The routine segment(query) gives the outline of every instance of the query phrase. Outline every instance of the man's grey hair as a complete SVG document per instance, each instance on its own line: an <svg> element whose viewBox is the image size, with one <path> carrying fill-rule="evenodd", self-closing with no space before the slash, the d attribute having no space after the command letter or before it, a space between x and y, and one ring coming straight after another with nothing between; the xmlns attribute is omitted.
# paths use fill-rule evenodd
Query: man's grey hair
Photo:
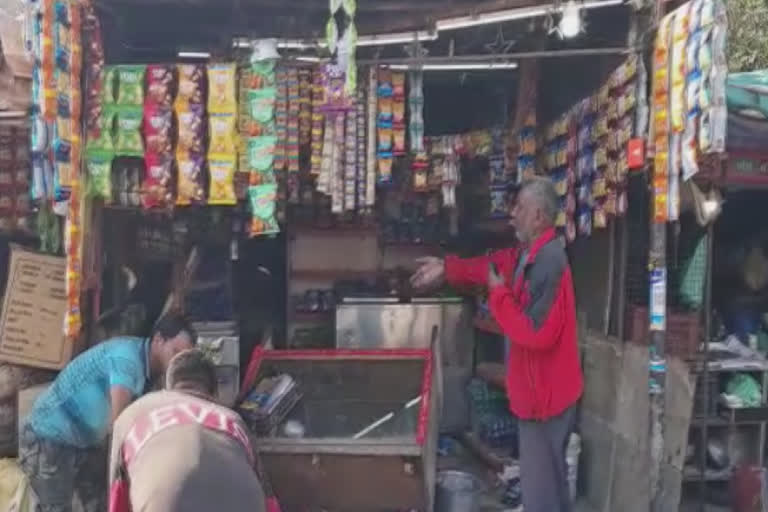
<svg viewBox="0 0 768 512"><path fill-rule="evenodd" d="M217 389L217 379L215 366L207 354L198 349L189 349L176 354L170 361L166 374L166 388L170 390L189 390L201 392L215 397Z"/></svg>
<svg viewBox="0 0 768 512"><path fill-rule="evenodd" d="M521 193L524 191L536 200L537 203L548 220L553 224L555 223L559 212L560 201L553 183L549 178L538 176L525 180L521 189Z"/></svg>

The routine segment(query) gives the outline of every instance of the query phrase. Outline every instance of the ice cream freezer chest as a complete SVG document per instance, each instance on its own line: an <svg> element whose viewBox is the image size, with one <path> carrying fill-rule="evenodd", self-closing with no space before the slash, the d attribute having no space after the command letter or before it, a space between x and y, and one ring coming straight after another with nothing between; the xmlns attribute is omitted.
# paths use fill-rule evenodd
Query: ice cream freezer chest
<svg viewBox="0 0 768 512"><path fill-rule="evenodd" d="M264 351L251 366L249 373L256 375L256 381L273 375L289 374L298 382L302 397L283 422L268 436L254 439L254 444L261 457L270 485L279 499L284 512L348 512L416 510L430 512L433 507L438 426L436 374L431 350L404 349L400 350L370 350Z"/></svg>

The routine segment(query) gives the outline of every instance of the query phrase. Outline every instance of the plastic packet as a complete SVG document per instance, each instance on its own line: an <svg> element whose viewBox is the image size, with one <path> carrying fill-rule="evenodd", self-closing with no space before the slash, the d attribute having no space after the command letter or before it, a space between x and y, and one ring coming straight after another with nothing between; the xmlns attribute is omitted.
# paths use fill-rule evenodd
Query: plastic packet
<svg viewBox="0 0 768 512"><path fill-rule="evenodd" d="M274 163L274 154L277 140L275 136L263 136L259 137L252 137L248 139L246 144L245 167L249 172L264 172L271 171Z"/></svg>
<svg viewBox="0 0 768 512"><path fill-rule="evenodd" d="M277 184L265 184L263 185L253 186L249 187L248 194L250 207L252 218L249 231L251 237L255 236L275 234L280 231L279 226L275 217L277 196Z"/></svg>
<svg viewBox="0 0 768 512"><path fill-rule="evenodd" d="M177 154L177 166L178 170L177 191L176 205L187 205L195 203L202 203L205 198L204 184L203 165L204 161L202 157L185 154Z"/></svg>
<svg viewBox="0 0 768 512"><path fill-rule="evenodd" d="M209 145L208 154L229 155L234 156L236 152L235 131L235 116L231 114L214 114L209 117Z"/></svg>
<svg viewBox="0 0 768 512"><path fill-rule="evenodd" d="M86 151L90 152L94 151L99 152L114 152L114 145L112 133L113 131L116 112L113 107L103 109L97 123L89 133L86 146Z"/></svg>
<svg viewBox="0 0 768 512"><path fill-rule="evenodd" d="M122 105L142 105L144 102L144 79L146 67L142 65L132 65L130 66L121 66L117 67L117 73L119 81L117 99L117 104Z"/></svg>
<svg viewBox="0 0 768 512"><path fill-rule="evenodd" d="M266 88L257 90L248 91L245 104L246 108L246 113L240 117L240 129L242 133L251 136L258 136L272 133L275 129L275 124L274 120L277 95L277 88ZM281 120L282 126L285 126L287 119L287 113L285 113L285 118Z"/></svg>
<svg viewBox="0 0 768 512"><path fill-rule="evenodd" d="M498 187L490 189L490 211L489 213L491 218L503 218L507 217L509 212L508 199L508 195L505 187Z"/></svg>
<svg viewBox="0 0 768 512"><path fill-rule="evenodd" d="M115 154L119 156L143 156L144 150L140 128L143 120L143 109L140 107L125 106L119 108L117 112L117 125L115 141Z"/></svg>
<svg viewBox="0 0 768 512"><path fill-rule="evenodd" d="M204 142L205 128L203 120L203 112L202 107L197 107L191 106L186 110L177 111L178 129L177 152L199 154L203 152L204 148Z"/></svg>
<svg viewBox="0 0 768 512"><path fill-rule="evenodd" d="M181 64L177 66L178 72L178 91L175 103L175 107L177 111L189 111L191 106L202 106L204 103L204 69L201 65L193 64Z"/></svg>
<svg viewBox="0 0 768 512"><path fill-rule="evenodd" d="M267 60L253 63L242 71L241 85L244 90L256 90L275 86L275 60Z"/></svg>
<svg viewBox="0 0 768 512"><path fill-rule="evenodd" d="M221 63L208 65L208 109L210 113L234 114L237 108L236 93L236 67L234 63Z"/></svg>
<svg viewBox="0 0 768 512"><path fill-rule="evenodd" d="M163 154L170 154L172 151L172 140L171 136L172 122L172 111L167 107L152 103L146 103L144 110L144 132L146 143L146 151Z"/></svg>
<svg viewBox="0 0 768 512"><path fill-rule="evenodd" d="M171 187L173 159L169 156L152 154L147 154L145 158L145 174L143 182L142 193L141 197L144 208L150 208L165 207L172 204L173 197Z"/></svg>
<svg viewBox="0 0 768 512"><path fill-rule="evenodd" d="M87 190L87 194L91 197L104 199L108 204L112 199L112 178L111 171L113 158L111 154L89 154L86 160L86 168L88 173Z"/></svg>
<svg viewBox="0 0 768 512"><path fill-rule="evenodd" d="M210 160L208 165L210 177L208 201L209 205L233 205L237 204L237 198L235 192L234 180L235 174L235 164L234 160L219 159L215 160Z"/></svg>
<svg viewBox="0 0 768 512"><path fill-rule="evenodd" d="M159 106L170 108L173 102L173 71L170 66L162 65L149 65L146 70L147 86L146 101Z"/></svg>

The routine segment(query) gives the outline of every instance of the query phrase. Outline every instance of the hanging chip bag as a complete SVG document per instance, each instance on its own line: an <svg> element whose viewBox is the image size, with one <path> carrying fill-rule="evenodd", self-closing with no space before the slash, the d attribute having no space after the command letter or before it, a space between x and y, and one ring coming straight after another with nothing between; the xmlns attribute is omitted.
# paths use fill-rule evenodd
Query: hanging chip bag
<svg viewBox="0 0 768 512"><path fill-rule="evenodd" d="M209 161L209 170L210 178L208 202L209 205L233 205L237 204L234 182L235 172L235 164L234 160L222 159L213 159Z"/></svg>
<svg viewBox="0 0 768 512"><path fill-rule="evenodd" d="M248 194L252 217L249 235L252 237L262 235L276 234L280 231L279 226L275 217L277 194L277 184L265 184L263 185L253 186L249 187Z"/></svg>
<svg viewBox="0 0 768 512"><path fill-rule="evenodd" d="M122 105L142 105L144 102L144 79L146 67L142 65L135 65L133 66L120 66L117 68L118 82L119 80L117 99L117 104Z"/></svg>
<svg viewBox="0 0 768 512"><path fill-rule="evenodd" d="M117 114L117 128L115 140L115 153L119 156L144 156L144 150L141 133L141 127L143 119L143 109L140 107L129 106L119 107Z"/></svg>
<svg viewBox="0 0 768 512"><path fill-rule="evenodd" d="M237 108L236 93L236 65L232 63L224 64L211 64L208 68L208 81L209 85L208 104L208 109L211 113L234 114Z"/></svg>
<svg viewBox="0 0 768 512"><path fill-rule="evenodd" d="M209 117L209 133L210 137L208 154L233 155L236 153L235 128L235 116L230 114L214 114Z"/></svg>

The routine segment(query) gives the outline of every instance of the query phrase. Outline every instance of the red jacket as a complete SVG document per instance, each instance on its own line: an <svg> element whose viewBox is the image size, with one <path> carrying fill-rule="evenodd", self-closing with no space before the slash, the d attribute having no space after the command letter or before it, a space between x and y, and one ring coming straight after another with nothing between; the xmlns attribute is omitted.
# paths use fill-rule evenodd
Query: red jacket
<svg viewBox="0 0 768 512"><path fill-rule="evenodd" d="M566 255L560 241L555 238L554 230L550 229L531 244L523 267L514 278L522 252L518 249L509 249L495 252L489 256L469 259L446 258L446 277L450 283L458 285L480 285L487 284L489 262L494 262L507 283L513 284L498 286L489 291L490 311L511 344L507 374L507 391L511 411L520 418L528 420L543 420L555 417L577 402L583 392L583 378L580 364L577 337L577 326L572 278Z"/></svg>

